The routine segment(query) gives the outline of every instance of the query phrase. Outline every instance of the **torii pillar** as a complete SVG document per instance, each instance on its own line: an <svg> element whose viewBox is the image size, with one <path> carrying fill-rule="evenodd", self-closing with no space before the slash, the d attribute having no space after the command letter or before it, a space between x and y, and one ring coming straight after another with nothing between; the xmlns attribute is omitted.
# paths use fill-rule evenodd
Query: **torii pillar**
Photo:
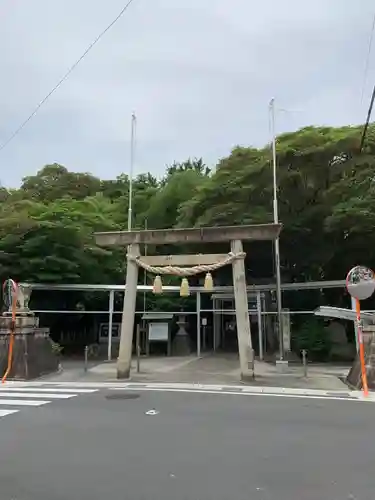
<svg viewBox="0 0 375 500"><path fill-rule="evenodd" d="M281 224L261 224L257 225L207 227L183 229L151 230L107 232L95 233L96 243L100 246L128 246L128 252L126 279L126 287L124 299L119 352L117 364L117 379L127 379L130 375L132 345L138 278L138 266L134 259L140 257L140 244L154 245L223 243L230 242L230 250L235 254L240 254L243 250L242 241L249 241L274 240L279 234L281 230ZM236 259L232 265L239 354L241 378L246 379L250 375L248 366L251 361L252 351L245 268L244 259ZM185 255L184 259L188 261L190 257L197 257ZM170 258L176 257L181 259L182 256L170 256Z"/></svg>

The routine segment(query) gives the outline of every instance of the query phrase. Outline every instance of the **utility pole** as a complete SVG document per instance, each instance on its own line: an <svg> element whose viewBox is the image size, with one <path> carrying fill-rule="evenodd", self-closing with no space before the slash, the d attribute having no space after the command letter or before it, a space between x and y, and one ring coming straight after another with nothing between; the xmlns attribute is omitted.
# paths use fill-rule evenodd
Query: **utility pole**
<svg viewBox="0 0 375 500"><path fill-rule="evenodd" d="M276 237L274 244L275 270L276 270L276 285L277 307L277 324L279 340L279 357L280 361L284 361L284 344L282 322L282 302L281 283L280 264L280 260L279 237ZM272 98L269 105L270 111L270 120L272 139L272 155L273 177L273 207L274 223L279 224L278 211L278 202L277 171L276 144L275 121L275 100Z"/></svg>
<svg viewBox="0 0 375 500"><path fill-rule="evenodd" d="M130 157L129 181L129 189L128 194L129 198L128 203L128 231L132 231L132 209L133 187L133 177L134 163L135 153L136 131L136 123L137 121L135 113L133 111L131 118L131 134Z"/></svg>

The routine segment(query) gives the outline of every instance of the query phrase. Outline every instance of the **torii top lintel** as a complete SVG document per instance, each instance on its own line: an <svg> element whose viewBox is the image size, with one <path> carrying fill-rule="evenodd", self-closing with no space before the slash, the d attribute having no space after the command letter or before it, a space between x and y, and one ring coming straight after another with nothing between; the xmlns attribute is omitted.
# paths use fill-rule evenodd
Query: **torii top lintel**
<svg viewBox="0 0 375 500"><path fill-rule="evenodd" d="M259 224L255 225L223 226L179 229L168 229L148 230L105 232L94 233L96 243L100 246L126 246L132 244L152 244L156 245L188 243L212 243L225 242L235 240L250 241L273 240L278 237L282 227L282 224Z"/></svg>

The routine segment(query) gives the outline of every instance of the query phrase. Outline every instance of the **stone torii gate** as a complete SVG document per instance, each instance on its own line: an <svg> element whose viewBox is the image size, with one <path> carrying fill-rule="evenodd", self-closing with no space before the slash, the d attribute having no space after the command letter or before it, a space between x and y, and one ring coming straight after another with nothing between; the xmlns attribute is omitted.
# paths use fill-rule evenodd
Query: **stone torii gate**
<svg viewBox="0 0 375 500"><path fill-rule="evenodd" d="M220 262L232 264L240 366L242 379L246 379L249 375L248 363L252 361L252 351L245 271L243 247L242 241L250 241L273 240L277 238L281 230L281 224L262 224L256 225L205 227L198 228L105 232L95 233L96 243L100 246L128 246L127 259L126 286L123 307L119 353L117 364L117 379L129 378L130 372L138 275L139 266L146 268L154 265L175 266L197 266L197 272L205 271L211 263L213 269L220 267ZM141 257L140 244L155 245L224 243L230 243L231 254L227 255L189 255L153 256ZM187 268L179 268L183 277L192 274Z"/></svg>

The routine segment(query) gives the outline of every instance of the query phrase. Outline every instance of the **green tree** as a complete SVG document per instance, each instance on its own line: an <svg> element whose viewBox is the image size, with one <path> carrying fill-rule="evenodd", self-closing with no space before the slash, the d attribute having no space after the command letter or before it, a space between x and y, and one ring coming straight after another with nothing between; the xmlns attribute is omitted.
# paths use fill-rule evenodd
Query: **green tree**
<svg viewBox="0 0 375 500"><path fill-rule="evenodd" d="M294 133L284 134L277 138L277 162L279 213L283 228L281 235L281 254L283 271L288 280L299 280L333 278L333 268L337 277L343 276L348 262L357 262L355 251L362 237L362 247L364 249L363 230L370 232L372 221L368 211L372 214L371 191L369 187L374 161L375 142L374 137L374 127L370 128L366 148L366 155L359 155L358 146L361 130L357 127L330 128L326 127L307 127ZM178 226L205 225L244 224L272 222L272 171L270 146L260 149L236 147L228 157L220 161L214 173L197 190L194 197L181 205ZM363 236L353 239L349 246L347 232L355 231Z"/></svg>
<svg viewBox="0 0 375 500"><path fill-rule="evenodd" d="M66 197L47 204L27 200L19 202L13 206L12 215L4 209L3 216L0 220L0 258L2 277L11 276L19 280L60 283L69 282L106 282L119 279L122 265L120 252L116 249L112 251L97 247L93 238L93 231L120 229L111 220L111 202L99 195L81 200L76 200Z"/></svg>
<svg viewBox="0 0 375 500"><path fill-rule="evenodd" d="M76 199L83 199L87 196L95 195L101 188L101 183L99 179L87 173L80 173L70 172L63 166L55 163L51 165L47 165L34 176L25 177L21 186L21 191L23 191L26 197L30 197L41 201L48 202L58 199L65 196L70 196Z"/></svg>
<svg viewBox="0 0 375 500"><path fill-rule="evenodd" d="M375 128L372 124L369 129L363 153L359 154L358 148L362 129L358 127L307 127L295 132L281 135L276 139L279 213L283 228L281 235L281 260L283 280L296 281L343 278L350 267L358 262L375 267L375 210L374 206ZM123 173L113 180L101 180L87 173L71 172L61 164L46 165L36 175L25 178L20 189L0 189L0 277L12 276L23 280L63 282L122 282L124 278L124 251L120 249L110 250L97 247L92 236L94 231L126 229L129 203L129 177ZM166 167L165 175L159 180L149 173L138 175L133 181L133 228L157 228L266 223L273 221L272 160L270 144L262 148L236 147L211 170L199 159L189 159ZM271 277L273 272L271 245L252 245L247 263L251 277ZM163 251L195 252L195 248L167 248Z"/></svg>

